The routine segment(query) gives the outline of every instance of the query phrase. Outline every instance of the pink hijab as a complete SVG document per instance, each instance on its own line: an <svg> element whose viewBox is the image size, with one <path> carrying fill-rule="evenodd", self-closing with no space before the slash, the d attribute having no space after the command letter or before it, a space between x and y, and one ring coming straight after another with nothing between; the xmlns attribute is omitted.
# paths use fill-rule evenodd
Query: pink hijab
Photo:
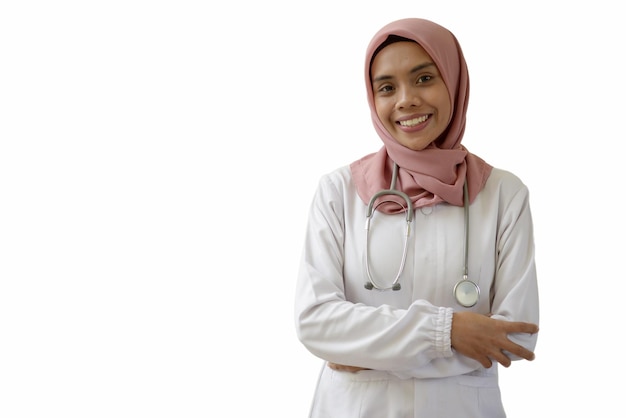
<svg viewBox="0 0 626 418"><path fill-rule="evenodd" d="M365 67L365 76L368 100L374 126L384 145L378 152L366 156L352 163L350 167L360 198L367 204L375 193L390 187L394 161L399 167L396 188L407 194L413 202L414 208L429 206L444 202L457 206L463 206L463 184L467 177L470 204L484 186L490 174L492 167L480 158L469 152L461 143L464 134L469 93L469 78L467 66L460 46L454 35L443 27L425 19L409 18L393 22L383 27L372 39L367 49ZM387 131L376 114L370 76L370 66L375 52L390 34L416 41L429 54L438 68L448 89L453 109L448 128L439 138L422 151L415 151L401 145ZM379 208L382 212L393 213L402 211L399 206L393 204L383 205ZM386 200L402 201L391 196L385 196Z"/></svg>

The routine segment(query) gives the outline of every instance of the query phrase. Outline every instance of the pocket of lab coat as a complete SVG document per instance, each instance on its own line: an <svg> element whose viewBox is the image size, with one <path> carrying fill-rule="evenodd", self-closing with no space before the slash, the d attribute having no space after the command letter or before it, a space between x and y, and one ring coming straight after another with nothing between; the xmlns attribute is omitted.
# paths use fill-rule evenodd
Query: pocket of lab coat
<svg viewBox="0 0 626 418"><path fill-rule="evenodd" d="M346 418L369 417L396 417L412 415L413 404L406 402L412 398L413 385L411 380L400 380L385 372L373 370L363 370L355 373L333 370L325 366L320 379L313 405L311 417L329 417Z"/></svg>
<svg viewBox="0 0 626 418"><path fill-rule="evenodd" d="M499 387L497 375L478 374L468 374L455 377L458 387L457 401L462 407L463 403L470 410L480 411L481 416L498 417L504 418L506 416L501 399L501 395Z"/></svg>

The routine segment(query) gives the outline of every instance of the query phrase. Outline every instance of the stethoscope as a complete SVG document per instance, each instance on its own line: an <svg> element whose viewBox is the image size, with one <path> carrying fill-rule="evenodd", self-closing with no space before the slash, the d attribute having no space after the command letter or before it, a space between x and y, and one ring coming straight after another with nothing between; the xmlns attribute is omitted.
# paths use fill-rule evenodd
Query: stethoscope
<svg viewBox="0 0 626 418"><path fill-rule="evenodd" d="M369 290L375 289L381 291L391 290L396 291L400 290L401 286L399 280L405 266L407 255L411 224L414 214L413 204L408 195L401 191L395 189L398 172L398 166L394 162L391 184L389 189L382 190L373 195L369 202L366 214L366 223L365 227L366 233L365 263L366 271L369 280L365 284L365 288ZM395 203L403 207L406 212L406 226L402 258L398 271L393 281L390 286L386 287L379 285L373 278L371 273L369 257L370 227L371 220L376 208L384 203ZM464 267L462 277L455 285L453 289L453 295L458 303L464 307L472 307L478 302L480 294L480 289L476 283L468 279L468 258L469 236L469 200L468 196L467 183L465 183L463 191L464 193L464 233L465 237L464 256ZM401 197L405 202L406 206L392 200L382 200L377 204L374 203L382 196L393 195Z"/></svg>

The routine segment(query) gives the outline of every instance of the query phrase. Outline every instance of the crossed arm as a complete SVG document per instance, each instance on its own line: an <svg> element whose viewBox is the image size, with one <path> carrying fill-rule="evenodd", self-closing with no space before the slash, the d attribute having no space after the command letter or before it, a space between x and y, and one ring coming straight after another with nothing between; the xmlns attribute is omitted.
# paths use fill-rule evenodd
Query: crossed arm
<svg viewBox="0 0 626 418"><path fill-rule="evenodd" d="M453 349L460 354L478 361L486 368L492 367L493 360L505 367L510 367L511 359L507 353L531 361L535 358L534 353L509 339L509 334L521 333L532 334L538 333L539 329L537 325L525 322L516 322L494 319L489 316L471 312L455 312L453 316L451 332L451 344ZM359 367L345 365L329 362L328 366L335 370L353 372L366 369Z"/></svg>

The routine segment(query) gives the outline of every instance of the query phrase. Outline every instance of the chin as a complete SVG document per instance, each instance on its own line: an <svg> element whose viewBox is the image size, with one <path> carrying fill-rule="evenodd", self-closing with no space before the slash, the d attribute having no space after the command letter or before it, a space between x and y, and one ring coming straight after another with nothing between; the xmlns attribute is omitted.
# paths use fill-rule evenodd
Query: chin
<svg viewBox="0 0 626 418"><path fill-rule="evenodd" d="M420 151L425 149L428 148L432 141L427 142L427 143L411 141L412 142L406 142L401 144L405 146L405 147L415 151Z"/></svg>

